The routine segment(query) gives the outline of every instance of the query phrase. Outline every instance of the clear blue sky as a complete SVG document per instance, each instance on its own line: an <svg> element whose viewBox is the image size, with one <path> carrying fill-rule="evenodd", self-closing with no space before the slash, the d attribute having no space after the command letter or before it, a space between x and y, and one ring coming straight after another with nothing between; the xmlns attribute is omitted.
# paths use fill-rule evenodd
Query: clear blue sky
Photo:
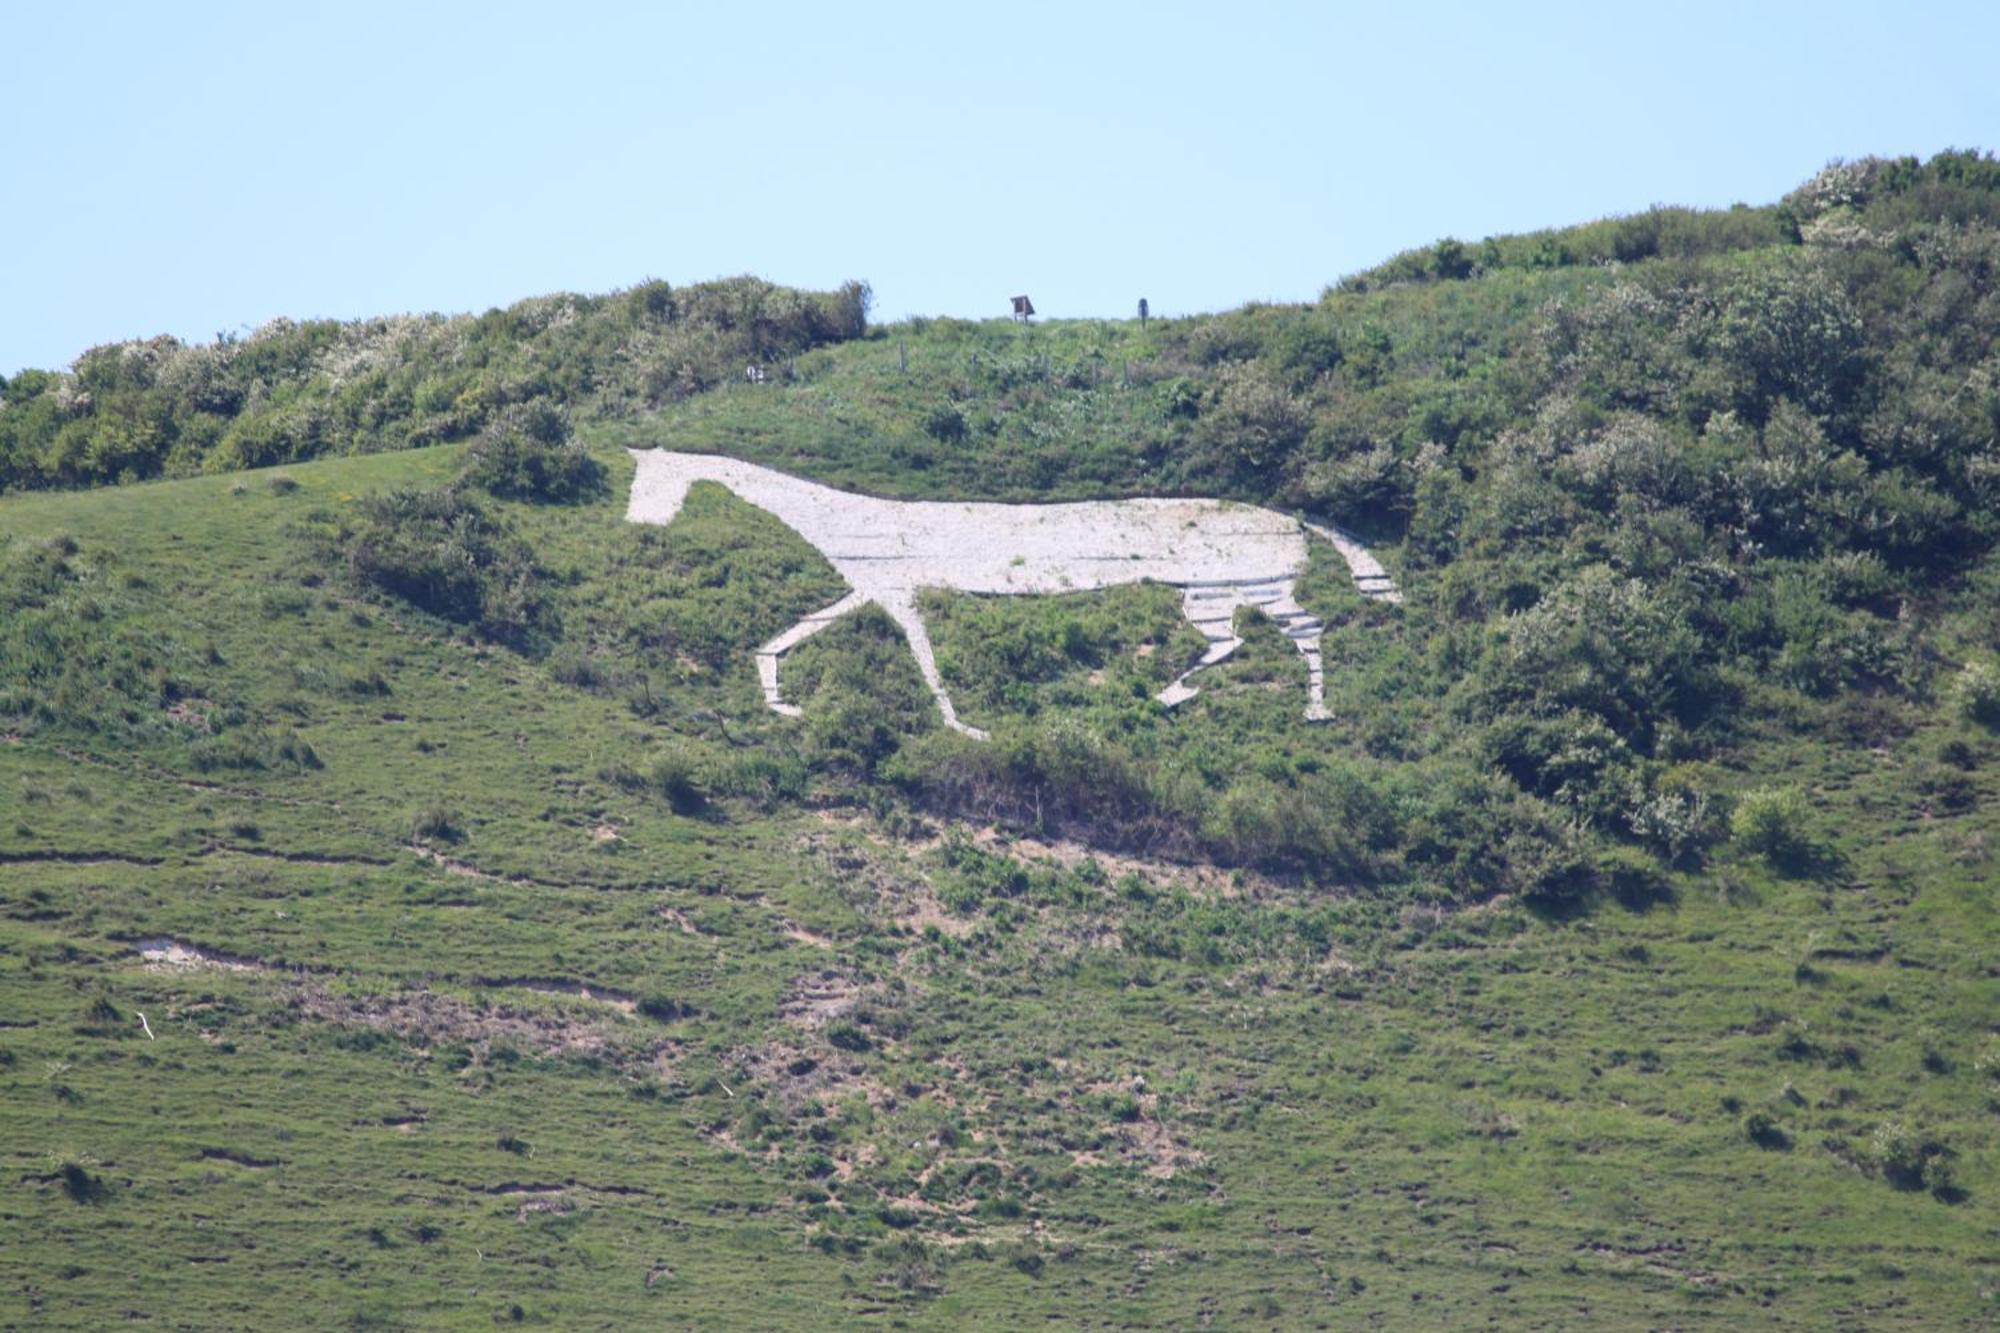
<svg viewBox="0 0 2000 1333"><path fill-rule="evenodd" d="M474 310L553 290L601 291L657 276L679 283L745 271L813 287L861 277L875 286L878 319L915 313L998 314L1022 290L1048 315L1127 315L1142 294L1163 314L1312 297L1337 276L1446 234L1472 238L1668 204L1772 201L1833 157L2000 147L2000 5L1989 3L1541 5L1359 4L703 4L56 4L41 0L0 18L0 370L65 365L90 344L166 332L196 340L272 318Z"/></svg>

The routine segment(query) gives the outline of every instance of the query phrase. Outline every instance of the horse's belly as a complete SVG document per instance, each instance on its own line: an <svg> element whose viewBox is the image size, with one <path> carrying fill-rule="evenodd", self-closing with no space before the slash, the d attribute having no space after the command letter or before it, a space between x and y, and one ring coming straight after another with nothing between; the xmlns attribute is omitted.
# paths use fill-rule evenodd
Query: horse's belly
<svg viewBox="0 0 2000 1333"><path fill-rule="evenodd" d="M1150 580L1177 585L1259 581L1294 576L1306 563L1305 537L1295 527L1289 532L1251 526L1234 530L1212 524L1178 530L1138 529L1115 523L1084 533L1031 522L974 532L881 534L843 542L828 554L843 576L858 589L883 592L930 587L989 594L1044 594L1099 589Z"/></svg>

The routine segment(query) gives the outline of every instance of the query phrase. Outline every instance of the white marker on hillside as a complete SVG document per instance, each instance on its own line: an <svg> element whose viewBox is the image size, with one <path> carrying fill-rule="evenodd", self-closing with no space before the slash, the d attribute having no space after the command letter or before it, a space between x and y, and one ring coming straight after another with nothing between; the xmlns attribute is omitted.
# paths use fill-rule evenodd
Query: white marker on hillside
<svg viewBox="0 0 2000 1333"><path fill-rule="evenodd" d="M665 525L678 513L694 481L713 481L780 519L824 555L854 591L758 648L756 657L766 703L781 714L799 715L779 690L779 661L785 653L839 618L872 602L899 624L947 725L982 740L988 734L961 722L944 687L915 598L926 587L985 594L1040 595L1101 589L1149 580L1180 588L1184 615L1210 642L1201 659L1157 696L1170 707L1195 696L1188 677L1227 658L1243 642L1232 630L1237 609L1254 605L1279 622L1306 660L1309 685L1308 720L1326 718L1320 646L1322 623L1294 601L1295 580L1307 569L1307 533L1326 539L1346 562L1357 588L1368 598L1399 603L1402 596L1377 560L1354 538L1331 525L1303 522L1261 507L1209 499L1144 499L1046 504L896 501L852 494L730 458L656 450L633 450L637 468L626 515L630 521Z"/></svg>

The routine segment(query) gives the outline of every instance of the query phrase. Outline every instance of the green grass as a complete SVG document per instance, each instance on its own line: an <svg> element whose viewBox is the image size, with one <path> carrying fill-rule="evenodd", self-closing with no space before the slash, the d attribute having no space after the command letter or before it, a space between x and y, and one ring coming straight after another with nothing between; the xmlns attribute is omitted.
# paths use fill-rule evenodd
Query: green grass
<svg viewBox="0 0 2000 1333"><path fill-rule="evenodd" d="M828 571L784 529L705 489L670 530L619 521L630 463L603 437L612 494L578 506L493 505L551 573L565 630L546 657L503 650L352 585L311 558L311 534L376 490L448 480L456 447L291 466L289 489L258 473L0 500L10 558L68 539L82 646L125 645L66 674L0 747L0 1323L93 1328L136 1315L192 1326L555 1324L803 1326L878 1317L924 1327L1115 1324L1970 1325L1993 1319L2000 1174L1993 994L1997 739L1935 703L1855 695L1797 701L1710 761L1717 787L1804 789L1818 873L1792 878L1729 848L1651 907L1546 917L1505 896L1457 907L1394 871L1368 890L1022 842L915 807L869 775L843 701L916 732L933 725L905 653L867 621L832 629L786 663L801 722L763 712L747 649L828 595ZM1141 701L1180 644L1160 590L933 606L937 642L971 719L1005 732L1082 725L1230 791L1247 756L1297 772L1345 765L1410 801L1449 718L1423 674L1431 631L1360 603L1322 570L1307 594L1330 620L1336 724L1300 733L1295 654L1266 625L1180 718ZM657 438L770 458L808 394L759 421L749 387L699 399L656 423ZM1959 1195L1898 1188L1869 1159L1872 1136L1894 1122L1949 1145ZM321 765L210 766L217 743L242 733L302 740ZM257 970L149 970L132 947L161 935L262 963ZM1926 795L1944 737L1967 737L1969 795L1948 808ZM882 339L838 349L855 381L901 373ZM1109 366L1153 335L1117 328L1020 334L1104 341ZM577 982L648 1001L640 1013L526 984ZM649 779L667 755L704 798L675 802ZM1116 461L1065 469L1079 494L1124 475ZM886 463L822 473L886 489ZM1761 1113L1788 1146L1759 1146L1746 1127ZM938 488L966 485L940 451Z"/></svg>

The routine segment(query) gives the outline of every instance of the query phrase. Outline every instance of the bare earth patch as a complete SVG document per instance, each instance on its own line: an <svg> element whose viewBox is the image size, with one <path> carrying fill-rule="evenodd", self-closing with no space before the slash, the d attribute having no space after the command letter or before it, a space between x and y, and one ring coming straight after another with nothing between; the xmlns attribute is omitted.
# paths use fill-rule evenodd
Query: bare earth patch
<svg viewBox="0 0 2000 1333"><path fill-rule="evenodd" d="M829 968L800 978L780 1003L779 1012L781 1019L792 1026L806 1030L815 1030L853 1013L863 1000L880 990L879 984L862 982L838 970Z"/></svg>
<svg viewBox="0 0 2000 1333"><path fill-rule="evenodd" d="M1108 1149L1120 1164L1141 1170L1147 1177L1170 1180L1180 1169L1205 1163L1207 1156L1176 1135L1159 1119L1159 1099L1157 1094L1140 1091L1135 1094L1138 1111L1137 1118L1105 1124L1101 1131L1113 1142ZM1098 1094L1126 1092L1127 1086L1109 1082L1089 1084L1088 1091ZM1093 1159L1091 1164L1103 1164L1102 1153L1084 1154Z"/></svg>
<svg viewBox="0 0 2000 1333"><path fill-rule="evenodd" d="M664 905L658 909L658 915L664 920L678 928L682 933L691 936L699 936L705 933L686 913L675 907Z"/></svg>
<svg viewBox="0 0 2000 1333"><path fill-rule="evenodd" d="M820 823L855 831L870 844L897 854L907 862L937 849L954 833L965 837L984 852L1007 856L1027 864L1046 864L1070 871L1093 862L1111 883L1133 874L1156 886L1178 888L1203 897L1220 898L1246 897L1260 902L1296 897L1298 892L1279 881L1253 871L1111 853L1072 840L1039 838L987 826L963 824L947 825L918 838L894 838L867 814L824 809L815 813ZM807 846L827 857L855 854L833 842L808 836ZM921 882L921 876L906 867L900 870L886 862L869 866L871 872Z"/></svg>
<svg viewBox="0 0 2000 1333"><path fill-rule="evenodd" d="M626 992L572 980L545 978L510 978L482 979L478 983L483 986L522 989L546 994L565 995L608 1006L627 1014L635 1014L637 1010L637 997Z"/></svg>
<svg viewBox="0 0 2000 1333"><path fill-rule="evenodd" d="M736 1062L746 1080L765 1089L786 1113L796 1115L814 1101L828 1106L857 1093L876 1109L895 1104L894 1095L886 1085L867 1072L862 1062L842 1052L775 1043L736 1051Z"/></svg>
<svg viewBox="0 0 2000 1333"><path fill-rule="evenodd" d="M425 1047L464 1042L482 1056L496 1046L512 1045L542 1056L606 1054L612 1034L604 1025L562 1012L536 1011L503 1004L483 1005L440 992L417 990L371 995L339 994L317 986L302 987L290 1005L303 1018L384 1032Z"/></svg>
<svg viewBox="0 0 2000 1333"><path fill-rule="evenodd" d="M264 970L266 965L254 959L167 937L154 937L135 941L134 951L148 970L165 972L182 970L211 969L245 973Z"/></svg>

